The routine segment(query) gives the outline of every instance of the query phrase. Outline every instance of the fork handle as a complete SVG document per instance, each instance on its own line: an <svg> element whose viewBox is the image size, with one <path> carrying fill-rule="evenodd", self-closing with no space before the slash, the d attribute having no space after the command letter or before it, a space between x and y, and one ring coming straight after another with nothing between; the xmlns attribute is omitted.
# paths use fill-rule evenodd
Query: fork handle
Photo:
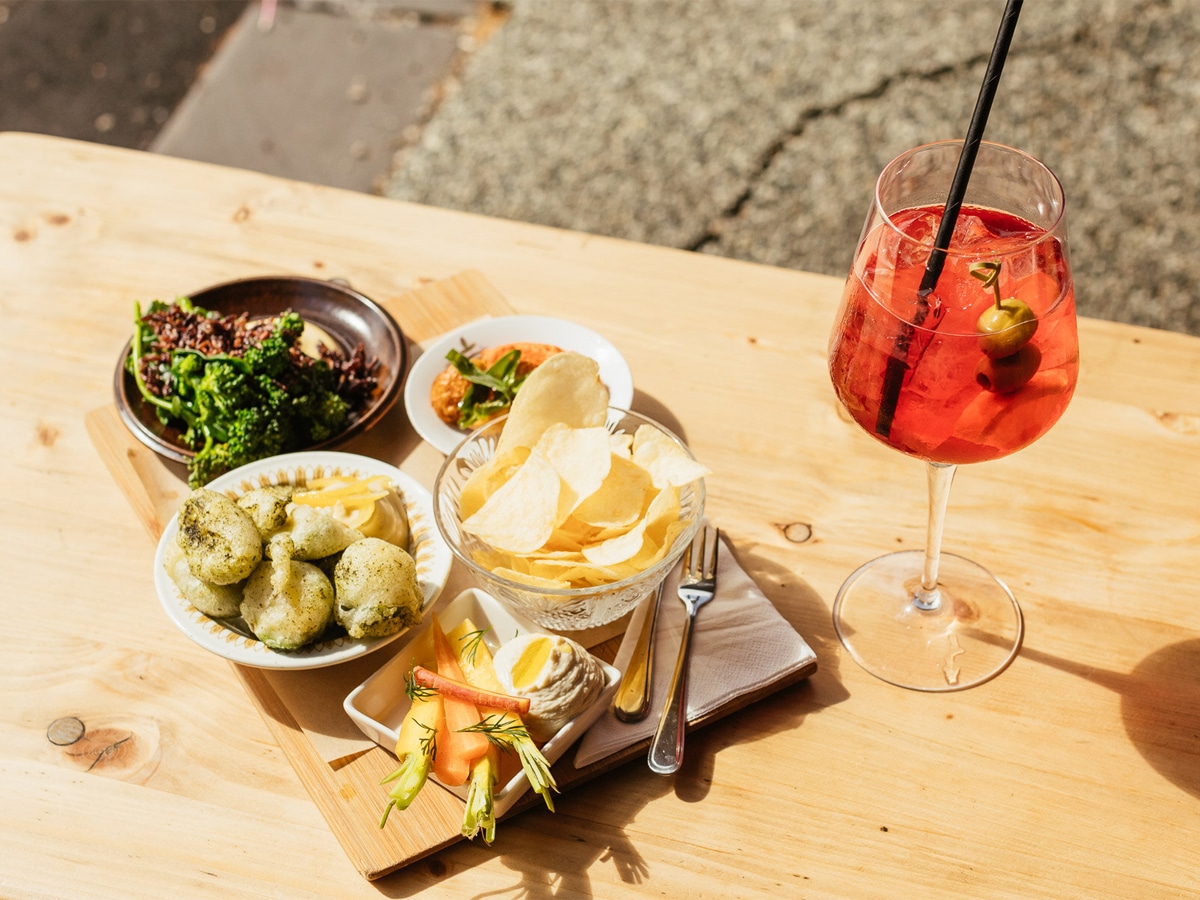
<svg viewBox="0 0 1200 900"><path fill-rule="evenodd" d="M650 747L647 761L650 769L659 774L672 774L680 768L683 759L685 738L687 697L687 673L695 611L690 607L684 625L680 648L669 691L667 703L664 708Z"/></svg>

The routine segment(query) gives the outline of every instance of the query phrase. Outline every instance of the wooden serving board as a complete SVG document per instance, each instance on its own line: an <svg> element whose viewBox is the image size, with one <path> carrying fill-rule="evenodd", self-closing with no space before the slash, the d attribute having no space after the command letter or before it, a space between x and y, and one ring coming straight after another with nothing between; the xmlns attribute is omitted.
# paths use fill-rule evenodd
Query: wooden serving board
<svg viewBox="0 0 1200 900"><path fill-rule="evenodd" d="M332 763L320 755L272 680L276 673L231 663L276 740L355 867L365 878L373 880L462 839L460 831L464 805L459 797L430 785L402 815L392 814L386 828L378 828L385 794L379 782L396 767L396 758L376 744L360 754ZM186 470L164 460L130 434L113 405L91 411L85 419L89 436L140 520L156 542L187 493ZM390 302L376 299L396 319L408 340L421 344L465 323L487 316L511 315L513 311L503 296L478 272L471 271L410 291ZM570 752L552 770L562 792L647 753L648 738L582 769L575 769ZM699 728L810 675L803 669L734 699L706 716L690 721L689 728ZM529 791L506 816L511 816L542 802L539 796ZM614 639L592 649L610 663L620 641Z"/></svg>

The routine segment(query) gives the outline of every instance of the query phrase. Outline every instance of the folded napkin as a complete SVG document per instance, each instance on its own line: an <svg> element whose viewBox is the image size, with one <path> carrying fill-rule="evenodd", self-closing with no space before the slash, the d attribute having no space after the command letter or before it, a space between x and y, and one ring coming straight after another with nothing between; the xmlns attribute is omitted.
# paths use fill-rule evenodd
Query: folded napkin
<svg viewBox="0 0 1200 900"><path fill-rule="evenodd" d="M718 592L696 615L689 669L687 717L690 722L708 714L740 696L775 683L807 667L815 670L816 656L804 639L793 629L739 565L726 544L718 557ZM583 737L575 757L575 767L581 768L651 736L657 727L676 662L687 611L677 597L678 568L667 578L661 603L654 649L652 703L648 716L637 724L619 721L610 707ZM635 610L613 666L624 672L655 598L652 593Z"/></svg>

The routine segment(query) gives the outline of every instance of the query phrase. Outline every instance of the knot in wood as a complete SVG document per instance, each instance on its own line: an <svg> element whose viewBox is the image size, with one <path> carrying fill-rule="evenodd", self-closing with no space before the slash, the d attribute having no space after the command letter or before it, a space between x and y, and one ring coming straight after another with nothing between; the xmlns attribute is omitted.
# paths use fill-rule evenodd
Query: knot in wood
<svg viewBox="0 0 1200 900"><path fill-rule="evenodd" d="M793 543L804 543L810 540L813 536L813 531L812 527L809 523L799 522L795 522L780 526L783 534L786 539Z"/></svg>

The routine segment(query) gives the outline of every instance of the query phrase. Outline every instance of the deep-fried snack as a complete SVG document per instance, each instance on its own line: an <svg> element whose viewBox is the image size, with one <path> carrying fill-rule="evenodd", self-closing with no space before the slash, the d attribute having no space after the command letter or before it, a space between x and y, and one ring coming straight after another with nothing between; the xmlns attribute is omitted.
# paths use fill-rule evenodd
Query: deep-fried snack
<svg viewBox="0 0 1200 900"><path fill-rule="evenodd" d="M335 567L336 619L353 638L386 636L419 622L421 617L423 597L417 578L415 560L404 550L379 538L365 538L348 545Z"/></svg>
<svg viewBox="0 0 1200 900"><path fill-rule="evenodd" d="M286 524L288 516L288 507L295 489L290 485L269 485L251 490L237 499L236 504L251 516L264 541Z"/></svg>
<svg viewBox="0 0 1200 900"><path fill-rule="evenodd" d="M334 591L331 582L321 569L311 563L278 556L263 561L256 567L245 584L241 609L242 616L257 638L272 649L285 650L297 649L319 637L334 618Z"/></svg>
<svg viewBox="0 0 1200 900"><path fill-rule="evenodd" d="M363 538L362 533L346 525L319 508L297 504L290 511L285 527L271 534L266 544L265 553L273 559L276 555L276 549L281 547L284 554L294 559L306 561L315 561L339 553L355 542Z"/></svg>
<svg viewBox="0 0 1200 900"><path fill-rule="evenodd" d="M164 556L164 567L168 575L177 586L183 598L206 615L215 618L230 618L239 614L242 597L241 584L219 585L210 583L197 578L190 569L185 552L176 542L168 542Z"/></svg>
<svg viewBox="0 0 1200 900"><path fill-rule="evenodd" d="M226 495L203 488L194 491L183 503L179 511L177 541L185 553L192 573L201 580L218 585L234 584L246 578L262 558L261 536L251 516Z"/></svg>

